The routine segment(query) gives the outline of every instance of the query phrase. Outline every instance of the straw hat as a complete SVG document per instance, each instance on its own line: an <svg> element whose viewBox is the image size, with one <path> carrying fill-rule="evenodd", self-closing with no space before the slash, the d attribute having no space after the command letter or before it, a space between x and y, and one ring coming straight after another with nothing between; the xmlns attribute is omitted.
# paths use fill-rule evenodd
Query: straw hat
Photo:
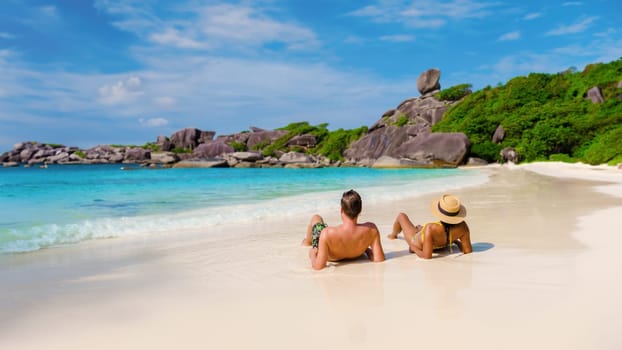
<svg viewBox="0 0 622 350"><path fill-rule="evenodd" d="M443 222L450 224L457 224L463 221L466 216L466 209L461 203L459 199L453 195L445 194L438 200L436 200L431 203L431 209L433 214L439 219Z"/></svg>

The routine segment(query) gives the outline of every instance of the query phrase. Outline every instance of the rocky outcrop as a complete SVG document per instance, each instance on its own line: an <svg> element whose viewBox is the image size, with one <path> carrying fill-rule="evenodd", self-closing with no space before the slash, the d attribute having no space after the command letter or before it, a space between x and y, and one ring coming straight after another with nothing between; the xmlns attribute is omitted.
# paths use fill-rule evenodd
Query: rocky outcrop
<svg viewBox="0 0 622 350"><path fill-rule="evenodd" d="M180 157L176 154L172 152L152 152L150 156L150 160L149 163L162 164L173 164L179 161Z"/></svg>
<svg viewBox="0 0 622 350"><path fill-rule="evenodd" d="M165 136L158 136L156 143L157 146L159 146L160 150L164 152L168 152L172 150L173 148L173 144L171 143L169 138Z"/></svg>
<svg viewBox="0 0 622 350"><path fill-rule="evenodd" d="M601 88L597 86L595 86L588 90L586 94L587 94L587 98L591 100L593 104L594 103L603 103L604 101L604 97L603 99Z"/></svg>
<svg viewBox="0 0 622 350"><path fill-rule="evenodd" d="M492 142L498 144L502 142L504 140L505 136L505 131L501 125L499 125L495 131L492 138Z"/></svg>
<svg viewBox="0 0 622 350"><path fill-rule="evenodd" d="M297 146L301 147L310 148L315 147L317 144L317 138L313 135L305 134L303 135L298 135L291 138L286 144L286 146L290 147Z"/></svg>
<svg viewBox="0 0 622 350"><path fill-rule="evenodd" d="M397 108L389 110L373 125L369 129L370 133L379 128L390 126L407 126L411 134L416 133L429 132L430 128L441 120L450 103L440 101L433 97L427 96L428 97L411 98L406 100L399 104Z"/></svg>
<svg viewBox="0 0 622 350"><path fill-rule="evenodd" d="M219 141L229 145L233 143L246 145L248 140L250 136L250 132L241 132L243 133L239 133L231 135L221 135L217 137L215 141Z"/></svg>
<svg viewBox="0 0 622 350"><path fill-rule="evenodd" d="M193 150L192 155L193 158L202 158L206 159L220 156L223 154L230 153L234 151L232 147L228 145L220 139L206 143L204 143L199 145Z"/></svg>
<svg viewBox="0 0 622 350"><path fill-rule="evenodd" d="M230 156L238 160L239 161L251 162L255 162L264 159L263 155L259 152L235 152L230 154Z"/></svg>
<svg viewBox="0 0 622 350"><path fill-rule="evenodd" d="M506 147L500 151L500 154L503 160L503 161L508 162L517 163L519 159L519 156L515 149L511 147Z"/></svg>
<svg viewBox="0 0 622 350"><path fill-rule="evenodd" d="M125 163L138 163L142 164L146 163L169 164L179 160L178 156L172 153L159 153L157 158L152 158L152 154L150 150L140 147L121 147L106 145L100 145L84 150L82 150L77 147L69 147L61 145L54 145L31 142L17 143L12 150L4 154L0 160L2 164L7 163L24 164L25 166L55 164L102 164Z"/></svg>
<svg viewBox="0 0 622 350"><path fill-rule="evenodd" d="M246 143L247 149L251 150L256 148L255 147L261 144L269 144L275 141L286 134L287 134L287 131L281 130L265 130L253 127L251 132Z"/></svg>
<svg viewBox="0 0 622 350"><path fill-rule="evenodd" d="M483 166L488 164L489 163L485 160L480 158L474 157L469 157L465 165L468 166Z"/></svg>
<svg viewBox="0 0 622 350"><path fill-rule="evenodd" d="M425 95L440 89L440 70L436 69L429 69L421 74L417 80L417 88L421 95Z"/></svg>
<svg viewBox="0 0 622 350"><path fill-rule="evenodd" d="M129 148L125 150L125 156L123 161L125 162L132 163L141 163L146 161L147 160L151 159L151 151L142 148L136 147L132 148Z"/></svg>
<svg viewBox="0 0 622 350"><path fill-rule="evenodd" d="M377 159L384 155L394 155L397 148L403 143L407 141L409 137L408 132L408 128L393 126L388 126L375 129L357 141L351 144L349 148L344 153L344 157L354 164L358 163L362 160L367 159Z"/></svg>
<svg viewBox="0 0 622 350"><path fill-rule="evenodd" d="M357 141L351 144L344 154L348 164L360 166L387 167L454 167L464 163L470 147L470 142L464 133L432 133L430 128L441 120L450 103L437 100L434 96L428 95L420 97L408 99L399 104L397 108L387 111L369 130L367 134ZM422 75L421 81L431 81L427 89L440 87L434 77L440 77L440 73L436 70L429 70Z"/></svg>
<svg viewBox="0 0 622 350"><path fill-rule="evenodd" d="M280 163L281 162L287 164L313 163L315 163L315 160L310 156L306 154L298 152L289 152L284 154L279 158Z"/></svg>
<svg viewBox="0 0 622 350"><path fill-rule="evenodd" d="M431 133L429 134L419 135L406 142L396 150L396 154L404 158L412 160L421 166L426 167L455 167L463 163L470 147L470 142L467 136L462 133Z"/></svg>
<svg viewBox="0 0 622 350"><path fill-rule="evenodd" d="M199 144L207 142L212 140L216 133L212 131L204 131L194 128L187 128L176 132L171 136L170 141L171 145L175 148L188 149L192 150L198 146Z"/></svg>
<svg viewBox="0 0 622 350"><path fill-rule="evenodd" d="M173 168L213 168L228 167L227 161L223 159L210 159L198 160L183 160L173 165Z"/></svg>
<svg viewBox="0 0 622 350"><path fill-rule="evenodd" d="M371 166L373 168L409 168L419 166L416 162L412 160L404 158L399 159L388 156L383 156L375 160Z"/></svg>

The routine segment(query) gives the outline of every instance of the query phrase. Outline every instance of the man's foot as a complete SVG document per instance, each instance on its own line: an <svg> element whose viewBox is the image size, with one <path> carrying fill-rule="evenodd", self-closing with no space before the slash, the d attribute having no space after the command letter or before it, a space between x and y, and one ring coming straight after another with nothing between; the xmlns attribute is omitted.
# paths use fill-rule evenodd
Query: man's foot
<svg viewBox="0 0 622 350"><path fill-rule="evenodd" d="M306 238L304 238L301 243L302 246L310 246L311 244L310 240L309 242Z"/></svg>
<svg viewBox="0 0 622 350"><path fill-rule="evenodd" d="M397 238L399 234L399 232L397 233L391 233L387 235L387 238L391 240L393 240Z"/></svg>

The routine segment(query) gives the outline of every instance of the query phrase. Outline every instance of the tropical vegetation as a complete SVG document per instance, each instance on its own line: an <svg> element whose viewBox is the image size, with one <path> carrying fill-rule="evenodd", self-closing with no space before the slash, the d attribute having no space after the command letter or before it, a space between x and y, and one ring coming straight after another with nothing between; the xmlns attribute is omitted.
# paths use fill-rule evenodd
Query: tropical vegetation
<svg viewBox="0 0 622 350"><path fill-rule="evenodd" d="M513 147L524 161L557 160L573 162L579 161L591 164L609 163L614 164L622 162L622 59L605 64L591 64L579 72L573 68L557 74L534 73L512 79L505 84L494 87L487 86L482 90L466 94L461 101L450 108L441 122L434 126L433 131L450 132L464 132L472 142L471 155L490 161L499 161L501 148ZM592 87L600 87L604 103L594 103L585 96ZM492 136L499 125L505 130L505 137L500 144L492 143ZM458 95L455 91L468 91L468 85L464 84L450 89L452 98Z"/></svg>
<svg viewBox="0 0 622 350"><path fill-rule="evenodd" d="M343 154L350 144L358 139L367 133L368 128L364 126L354 129L349 130L339 129L331 131L327 129L328 124L325 123L314 126L305 121L292 123L282 128L277 129L289 132L272 143L259 144L255 146L255 150L261 150L264 156L271 156L275 155L277 151L288 151L293 150L286 147L287 142L295 136L306 134L315 136L317 141L316 145L308 149L294 149L297 151L302 151L309 154L325 156L332 161L343 160Z"/></svg>

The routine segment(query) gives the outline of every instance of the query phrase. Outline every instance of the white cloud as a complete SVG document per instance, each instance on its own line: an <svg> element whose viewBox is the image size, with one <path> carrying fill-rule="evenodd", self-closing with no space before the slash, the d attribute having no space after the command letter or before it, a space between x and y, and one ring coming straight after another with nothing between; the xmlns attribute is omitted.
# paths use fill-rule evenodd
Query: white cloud
<svg viewBox="0 0 622 350"><path fill-rule="evenodd" d="M512 31L514 32L509 32L499 37L498 41L511 41L520 39L521 35L522 34L518 31Z"/></svg>
<svg viewBox="0 0 622 350"><path fill-rule="evenodd" d="M142 95L143 93L140 89L142 83L140 77L133 76L123 80L119 81L114 84L101 86L98 90L100 102L107 105L113 105L127 102L138 96Z"/></svg>
<svg viewBox="0 0 622 350"><path fill-rule="evenodd" d="M15 36L9 33L4 32L0 32L0 39L14 39L15 37Z"/></svg>
<svg viewBox="0 0 622 350"><path fill-rule="evenodd" d="M498 6L498 3L490 3L471 0L452 0L445 2L438 2L427 0L404 4L383 0L378 0L378 5L369 5L351 12L348 15L360 17L366 17L370 18L375 22L398 22L412 27L421 28L437 28L446 24L448 20L458 20L474 18L483 18L491 15L490 8Z"/></svg>
<svg viewBox="0 0 622 350"><path fill-rule="evenodd" d="M536 12L534 13L530 13L526 14L523 18L525 20L533 20L541 17L542 15L542 13Z"/></svg>
<svg viewBox="0 0 622 350"><path fill-rule="evenodd" d="M130 2L123 0L95 0L94 7L99 11L114 15L115 18L121 18L111 23L120 30L131 32L140 36L147 36L151 31L164 30L160 28L161 22L149 6L148 1L134 1Z"/></svg>
<svg viewBox="0 0 622 350"><path fill-rule="evenodd" d="M162 96L164 97L158 97L154 99L154 103L158 106L168 108L173 106L176 105L177 101L175 98L167 96Z"/></svg>
<svg viewBox="0 0 622 350"><path fill-rule="evenodd" d="M362 8L356 10L349 13L349 15L355 16L368 17L372 17L379 18L385 16L387 12L376 6L372 5L369 5Z"/></svg>
<svg viewBox="0 0 622 350"><path fill-rule="evenodd" d="M181 6L169 5L167 18L162 18L146 4L140 2L128 3L116 0L98 0L95 5L97 9L122 17L113 24L119 29L130 32L162 46L189 49L215 50L224 48L228 50L251 50L261 48L269 44L278 43L291 50L306 50L318 48L320 44L314 32L307 27L269 15L267 11L258 4L251 6L250 2L237 5L225 3L207 6L194 4Z"/></svg>
<svg viewBox="0 0 622 350"><path fill-rule="evenodd" d="M259 10L249 7L224 4L202 8L199 23L203 33L210 44L217 44L257 46L272 42L278 42L286 44L289 48L298 49L307 47L316 48L318 44L314 32L307 28L291 23L275 20L265 15Z"/></svg>
<svg viewBox="0 0 622 350"><path fill-rule="evenodd" d="M187 36L182 35L179 31L173 28L166 28L163 32L155 33L151 34L150 39L153 42L161 45L165 45L182 48L196 49L204 47L201 43Z"/></svg>
<svg viewBox="0 0 622 350"><path fill-rule="evenodd" d="M562 35L579 33L585 31L592 23L598 19L598 17L590 17L578 22L571 25L563 25L546 33L547 36L558 36Z"/></svg>
<svg viewBox="0 0 622 350"><path fill-rule="evenodd" d="M561 5L565 7L570 6L582 6L583 4L582 2L574 1L572 2L566 2Z"/></svg>
<svg viewBox="0 0 622 350"><path fill-rule="evenodd" d="M140 124L147 127L159 127L164 126L168 124L168 120L163 118L150 118L148 119L140 118L139 121Z"/></svg>
<svg viewBox="0 0 622 350"><path fill-rule="evenodd" d="M380 40L384 41L400 43L398 42L410 42L415 40L415 36L409 35L388 35L386 36L382 36L381 35Z"/></svg>

